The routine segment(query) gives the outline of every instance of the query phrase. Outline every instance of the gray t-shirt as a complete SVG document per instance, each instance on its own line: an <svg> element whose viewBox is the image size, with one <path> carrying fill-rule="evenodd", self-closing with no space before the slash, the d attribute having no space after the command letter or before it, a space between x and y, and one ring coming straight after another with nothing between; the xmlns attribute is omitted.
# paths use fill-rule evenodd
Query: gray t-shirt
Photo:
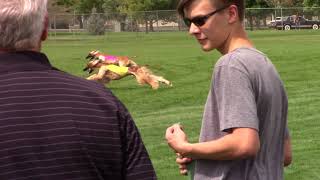
<svg viewBox="0 0 320 180"><path fill-rule="evenodd" d="M283 179L284 138L288 136L287 123L287 117L288 101L284 86L274 66L268 58L264 54L253 48L239 48L225 55L219 59L215 66L211 90L210 90L205 107L200 137L200 142L204 142L217 139L223 137L228 129L233 128L243 127L256 129L259 133L260 143L260 150L255 158L228 161L196 160L195 174L194 179L197 180L279 180Z"/></svg>

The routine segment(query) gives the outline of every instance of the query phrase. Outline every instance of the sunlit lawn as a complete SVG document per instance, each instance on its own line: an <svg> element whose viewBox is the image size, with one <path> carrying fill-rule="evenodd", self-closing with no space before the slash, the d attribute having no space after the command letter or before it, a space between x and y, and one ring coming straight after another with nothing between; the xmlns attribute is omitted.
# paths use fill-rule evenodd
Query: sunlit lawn
<svg viewBox="0 0 320 180"><path fill-rule="evenodd" d="M97 49L111 54L132 56L138 64L147 64L155 73L163 76L173 82L173 87L162 86L159 90L155 91L146 86L139 86L131 76L120 81L112 82L109 87L126 105L133 116L142 135L160 180L174 180L187 179L178 174L178 169L174 161L175 157L173 152L169 150L164 139L165 128L176 122L182 122L189 136L189 140L195 142L198 138L203 108L208 91L213 66L219 56L218 52L206 53L202 52L197 43L185 32L172 32L170 33L109 33L101 37L97 37L82 35L67 35L51 36L44 46L44 50L52 61L54 65L62 70L81 77L88 76L82 70L86 62L85 57L90 50ZM319 167L320 163L320 130L320 117L319 112L320 108L320 67L319 63L320 53L320 31L302 30L300 31L269 31L249 32L250 37L258 49L267 54L276 66L285 84L289 98L289 114L288 121L292 136L293 152L293 164L285 170L285 179L292 180L311 179L320 179Z"/></svg>

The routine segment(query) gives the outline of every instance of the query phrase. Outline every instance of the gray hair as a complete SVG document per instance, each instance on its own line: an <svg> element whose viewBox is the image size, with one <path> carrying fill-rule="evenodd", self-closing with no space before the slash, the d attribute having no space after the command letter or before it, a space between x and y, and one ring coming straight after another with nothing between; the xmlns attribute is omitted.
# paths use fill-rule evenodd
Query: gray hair
<svg viewBox="0 0 320 180"><path fill-rule="evenodd" d="M11 50L29 50L34 48L38 46L40 41L41 36L44 29L45 16L47 15L47 0L0 0L0 48Z"/></svg>

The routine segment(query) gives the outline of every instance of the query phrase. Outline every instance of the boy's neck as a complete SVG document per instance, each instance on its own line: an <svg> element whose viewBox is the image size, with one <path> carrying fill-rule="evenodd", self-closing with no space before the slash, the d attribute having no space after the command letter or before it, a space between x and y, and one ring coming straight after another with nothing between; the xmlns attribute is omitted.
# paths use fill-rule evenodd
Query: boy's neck
<svg viewBox="0 0 320 180"><path fill-rule="evenodd" d="M254 47L253 43L251 42L246 33L241 23L239 25L234 27L230 32L228 37L227 37L225 42L223 46L221 48L217 49L223 55L231 52L238 48L242 47L246 47L250 48Z"/></svg>

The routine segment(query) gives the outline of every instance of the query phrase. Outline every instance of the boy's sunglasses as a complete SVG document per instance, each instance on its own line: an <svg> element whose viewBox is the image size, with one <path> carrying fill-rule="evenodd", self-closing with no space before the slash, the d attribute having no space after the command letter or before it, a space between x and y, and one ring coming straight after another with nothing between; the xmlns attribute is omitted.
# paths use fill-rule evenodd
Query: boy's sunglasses
<svg viewBox="0 0 320 180"><path fill-rule="evenodd" d="M198 27L199 27L203 26L210 17L219 12L225 9L231 5L226 5L204 16L201 16L195 17L191 19L187 18L183 18L183 20L186 25L186 26L190 27L192 23Z"/></svg>

